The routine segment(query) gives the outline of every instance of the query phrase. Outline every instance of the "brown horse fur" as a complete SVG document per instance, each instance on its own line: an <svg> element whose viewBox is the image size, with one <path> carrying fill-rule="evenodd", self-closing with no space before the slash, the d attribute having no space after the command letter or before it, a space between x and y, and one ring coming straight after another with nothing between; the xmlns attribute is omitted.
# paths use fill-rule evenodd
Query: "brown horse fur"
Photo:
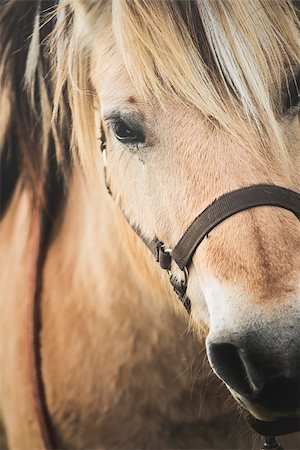
<svg viewBox="0 0 300 450"><path fill-rule="evenodd" d="M195 216L215 197L229 190L252 183L271 182L299 190L299 119L297 105L281 108L278 93L282 88L282 67L296 67L295 20L289 1L277 5L276 21L266 5L257 10L257 21L248 30L241 17L260 1L249 0L249 7L233 0L227 0L228 9L235 5L231 26L239 25L253 46L266 83L265 98L269 106L255 104L257 99L249 87L255 81L249 73L234 86L222 77L227 69L237 74L243 65L230 69L225 60L221 71L215 58L220 48L212 50L210 38L215 30L209 14L215 14L225 21L226 8L217 2L164 2L166 9L161 15L160 2L142 0L114 2L114 28L112 32L111 2L61 1L56 13L50 9L58 2L6 2L1 7L1 124L2 170L6 177L0 231L1 371L0 394L0 414L10 450L31 450L41 448L28 375L28 338L26 334L26 299L28 284L33 205L37 199L41 202L47 225L46 253L43 271L41 329L42 372L56 449L258 449L262 441L253 435L241 411L223 384L212 372L205 353L205 338L212 331L221 311L231 326L244 330L258 323L257 334L270 330L270 323L290 320L289 311L300 312L294 300L299 262L295 249L299 242L299 225L288 212L264 208L243 213L220 226L197 252L190 275L189 294L192 301L192 315L190 323L169 284L168 280L140 239L134 234L120 210L120 204L132 221L142 226L146 236L158 236L173 245ZM176 23L175 19L188 23L186 38L191 54L196 50L203 74L208 66L206 82L216 89L210 103L201 96L201 83L193 92L194 68L180 77L180 66L189 68L172 34L160 42L162 54L154 38L159 36L159 20L169 20L170 28ZM149 138L146 150L126 152L110 133L109 113L120 108L138 113L146 121ZM108 137L109 173L114 199L106 194L98 144L100 114ZM267 67L263 47L259 47L255 37L262 17L269 20L266 25L276 64ZM275 22L282 34L287 60L281 60L271 30ZM291 450L299 447L299 433L280 440ZM271 413L246 405L256 416L268 418ZM52 54L44 38L53 32ZM157 66L151 71L151 52L156 56ZM53 81L47 79L53 61ZM288 344L293 339L282 334L282 340ZM29 95L22 90L24 75ZM220 106L220 94L224 99L224 111ZM123 32L130 23L132 34ZM273 129L278 147L271 139ZM130 59L137 50L140 58ZM217 293L211 298L211 288Z"/></svg>

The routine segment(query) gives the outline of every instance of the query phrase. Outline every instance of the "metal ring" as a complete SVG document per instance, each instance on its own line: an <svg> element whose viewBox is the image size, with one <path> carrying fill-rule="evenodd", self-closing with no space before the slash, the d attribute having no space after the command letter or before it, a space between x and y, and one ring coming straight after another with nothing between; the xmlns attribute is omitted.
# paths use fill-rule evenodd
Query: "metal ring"
<svg viewBox="0 0 300 450"><path fill-rule="evenodd" d="M184 285L187 286L188 280L189 275L188 268L185 266L183 270L184 276Z"/></svg>
<svg viewBox="0 0 300 450"><path fill-rule="evenodd" d="M181 272L184 274L184 278L185 279L181 280L181 284L185 287L187 287L188 280L189 274L187 267L184 267L182 271L180 268ZM173 277L175 276L173 275L171 270L167 270L167 272L170 278Z"/></svg>
<svg viewBox="0 0 300 450"><path fill-rule="evenodd" d="M180 269L183 273L184 275L184 279L180 281L185 288L187 285L189 274L188 269L186 266L182 269L184 270ZM166 248L165 245L162 245L162 248L164 253L172 255L172 249L170 248ZM170 278L174 276L173 275L171 269L167 270L167 271Z"/></svg>

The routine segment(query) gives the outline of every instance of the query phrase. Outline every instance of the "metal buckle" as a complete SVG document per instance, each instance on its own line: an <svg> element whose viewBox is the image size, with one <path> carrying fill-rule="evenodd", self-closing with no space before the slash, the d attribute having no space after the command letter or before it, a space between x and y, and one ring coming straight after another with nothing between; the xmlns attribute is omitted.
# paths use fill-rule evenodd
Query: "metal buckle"
<svg viewBox="0 0 300 450"><path fill-rule="evenodd" d="M171 283L173 284L172 281L176 280L176 278L172 273L171 266L172 260L173 262L172 253L172 249L170 248L166 248L164 244L163 244L159 246L158 262L160 263L161 268L162 268L168 271L167 272L170 278ZM180 269L183 274L183 280L177 282L179 283L176 284L180 284L182 288L186 288L188 280L189 274L187 267L184 267L184 270Z"/></svg>
<svg viewBox="0 0 300 450"><path fill-rule="evenodd" d="M161 268L168 271L171 269L172 257L171 252L172 254L172 249L168 248L165 247L165 245L160 243L158 249L158 261Z"/></svg>

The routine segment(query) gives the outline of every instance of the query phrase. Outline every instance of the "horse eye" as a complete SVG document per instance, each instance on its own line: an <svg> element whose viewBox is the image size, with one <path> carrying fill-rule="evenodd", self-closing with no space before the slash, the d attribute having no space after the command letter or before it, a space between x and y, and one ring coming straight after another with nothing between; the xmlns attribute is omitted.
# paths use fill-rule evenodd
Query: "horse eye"
<svg viewBox="0 0 300 450"><path fill-rule="evenodd" d="M146 142L145 141L145 137L143 133L140 129L134 128L126 124L124 121L120 120L112 124L112 129L115 136L121 143L126 144L136 143L134 144Z"/></svg>

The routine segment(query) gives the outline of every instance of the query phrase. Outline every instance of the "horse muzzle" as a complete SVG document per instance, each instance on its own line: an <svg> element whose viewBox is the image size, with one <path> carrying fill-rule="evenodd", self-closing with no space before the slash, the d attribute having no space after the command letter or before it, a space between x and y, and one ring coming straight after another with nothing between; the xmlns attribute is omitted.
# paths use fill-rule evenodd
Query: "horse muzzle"
<svg viewBox="0 0 300 450"><path fill-rule="evenodd" d="M207 346L209 361L216 375L223 380L237 401L255 417L260 420L268 422L279 421L288 417L298 418L300 427L300 347L290 342L288 346L275 344L265 346L253 336L239 340L235 338L234 342L208 339ZM280 343L280 332L277 339ZM300 338L295 340L300 343Z"/></svg>

